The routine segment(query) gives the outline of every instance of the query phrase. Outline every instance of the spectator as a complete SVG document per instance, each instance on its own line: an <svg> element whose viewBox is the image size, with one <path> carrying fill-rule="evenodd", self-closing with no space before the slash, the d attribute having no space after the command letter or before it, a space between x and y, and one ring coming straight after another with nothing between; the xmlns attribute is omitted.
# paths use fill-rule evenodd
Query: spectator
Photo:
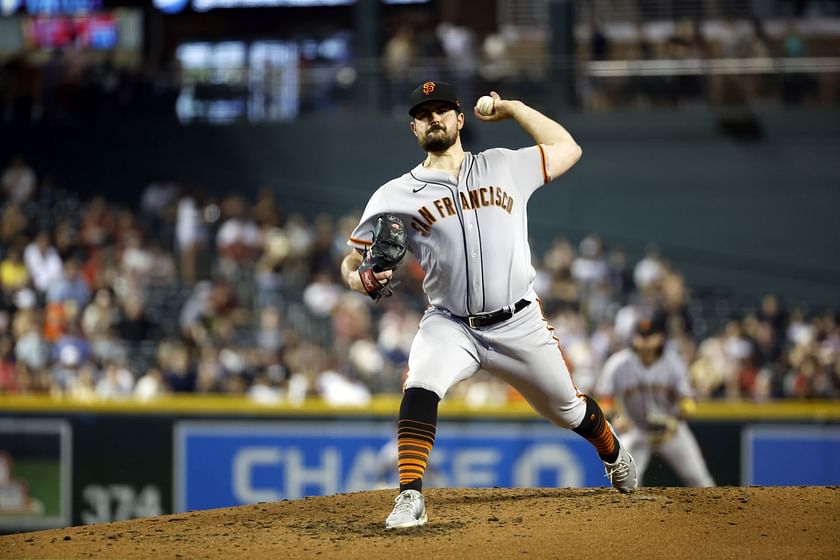
<svg viewBox="0 0 840 560"><path fill-rule="evenodd" d="M111 362L106 365L102 378L95 384L95 391L97 398L105 400L125 399L132 395L134 387L134 378L130 371L120 366L115 362Z"/></svg>
<svg viewBox="0 0 840 560"><path fill-rule="evenodd" d="M774 294L766 294L762 299L758 318L762 321L768 323L776 336L781 335L788 321L786 312L782 307L778 297Z"/></svg>
<svg viewBox="0 0 840 560"><path fill-rule="evenodd" d="M148 370L135 384L133 394L135 398L142 402L152 400L166 393L167 389L160 369L153 367Z"/></svg>
<svg viewBox="0 0 840 560"><path fill-rule="evenodd" d="M25 235L28 225L28 221L25 213L21 205L12 201L8 201L2 209L2 213L0 213L0 243L7 246L19 243L19 239Z"/></svg>
<svg viewBox="0 0 840 560"><path fill-rule="evenodd" d="M635 286L642 292L647 292L654 289L665 274L665 266L661 258L658 248L650 246L645 250L645 255L636 265L634 269L633 275Z"/></svg>
<svg viewBox="0 0 840 560"><path fill-rule="evenodd" d="M751 343L744 335L743 328L740 322L736 320L731 320L725 325L723 341L725 355L730 367L731 375L727 382L728 395L735 398L739 393L750 394L754 380L755 373L752 360L753 350Z"/></svg>
<svg viewBox="0 0 840 560"><path fill-rule="evenodd" d="M474 99L473 79L477 68L477 56L476 39L473 31L468 27L455 24L451 22L441 22L436 29L438 37L445 53L449 80L464 99Z"/></svg>
<svg viewBox="0 0 840 560"><path fill-rule="evenodd" d="M79 244L79 239L77 230L67 217L59 217L56 222L54 230L55 248L62 260L65 261L72 259L82 259L84 255Z"/></svg>
<svg viewBox="0 0 840 560"><path fill-rule="evenodd" d="M752 342L755 354L755 362L759 367L774 366L778 364L782 355L783 350L779 340L770 323L766 321L756 320L750 322L750 328L747 333Z"/></svg>
<svg viewBox="0 0 840 560"><path fill-rule="evenodd" d="M19 386L15 364L13 339L9 336L0 336L0 393L14 393L19 391Z"/></svg>
<svg viewBox="0 0 840 560"><path fill-rule="evenodd" d="M70 392L71 390L76 389L78 396L88 396L83 390L89 382L91 391L90 395L92 401L93 393L93 389L92 376L88 379L83 380L81 384L77 384L77 379L80 368L83 362L81 352L78 347L72 344L68 344L63 346L55 352L55 358L54 363L50 370L50 382L51 391L59 395Z"/></svg>
<svg viewBox="0 0 840 560"><path fill-rule="evenodd" d="M318 375L318 391L321 397L329 404L335 406L356 406L360 407L365 406L370 403L371 397L369 388L362 383L349 379L340 372L333 370L327 370Z"/></svg>
<svg viewBox="0 0 840 560"><path fill-rule="evenodd" d="M178 265L181 282L191 285L198 279L199 256L207 239L207 232L201 210L199 201L197 196L192 194L184 194L178 202L175 229L176 249L178 256Z"/></svg>
<svg viewBox="0 0 840 560"><path fill-rule="evenodd" d="M229 278L235 278L240 267L253 262L262 244L261 234L256 222L248 216L244 202L240 197L234 196L228 198L223 204L223 215L227 215L216 235L216 245L219 257L219 264L222 274Z"/></svg>
<svg viewBox="0 0 840 560"><path fill-rule="evenodd" d="M178 393L193 392L196 386L197 377L197 373L191 363L188 349L182 345L178 345L173 347L167 356L167 360L162 364L163 378L167 386L174 392Z"/></svg>
<svg viewBox="0 0 840 560"><path fill-rule="evenodd" d="M14 351L16 360L34 370L40 370L46 368L50 361L50 346L41 333L41 321L38 312L24 308L16 314L13 324L13 332L16 340ZM34 306L34 297L32 303Z"/></svg>
<svg viewBox="0 0 840 560"><path fill-rule="evenodd" d="M149 243L148 249L148 253L150 261L148 280L153 283L161 285L170 285L177 279L175 262L172 254L165 252L158 241L154 240Z"/></svg>
<svg viewBox="0 0 840 560"><path fill-rule="evenodd" d="M88 303L90 299L90 290L85 280L81 275L79 263L73 259L65 261L62 277L48 288L46 296L47 302L61 302L72 301L80 308L84 308Z"/></svg>
<svg viewBox="0 0 840 560"><path fill-rule="evenodd" d="M390 105L395 113L404 113L402 106L406 93L410 88L409 71L414 55L415 43L413 26L408 24L402 24L386 42L383 51L383 64L388 82Z"/></svg>
<svg viewBox="0 0 840 560"><path fill-rule="evenodd" d="M420 314L409 307L399 299L394 302L387 302L390 304L379 320L378 327L379 334L377 340L377 345L384 353L387 358L397 366L401 366L407 363L409 351L417 331L416 327L421 318Z"/></svg>
<svg viewBox="0 0 840 560"><path fill-rule="evenodd" d="M177 201L178 191L178 186L172 182L154 182L147 185L141 196L140 205L140 219L144 231L151 233L161 233L167 221L166 216L169 208Z"/></svg>
<svg viewBox="0 0 840 560"><path fill-rule="evenodd" d="M734 366L727 356L723 339L717 336L712 336L700 343L697 352L697 359L690 365L690 372L693 386L697 392L699 399L720 398L726 396L731 385L730 380L734 375Z"/></svg>
<svg viewBox="0 0 840 560"><path fill-rule="evenodd" d="M609 59L610 43L599 22L596 18L592 18L590 22L589 31L588 54L590 61L603 61ZM589 108L594 111L602 111L608 109L610 104L609 95L607 89L607 82L602 78L589 76L587 86L588 88L585 97Z"/></svg>
<svg viewBox="0 0 840 560"><path fill-rule="evenodd" d="M264 244L261 257L257 261L255 265L255 304L260 308L269 305L276 305L282 302L283 270L290 251L288 238L283 230L272 226L263 232Z"/></svg>
<svg viewBox="0 0 840 560"><path fill-rule="evenodd" d="M256 335L256 345L259 350L263 352L263 359L266 364L274 363L278 359L285 345L285 335L283 329L283 320L281 312L277 307L270 306L262 309L259 316L259 326Z"/></svg>
<svg viewBox="0 0 840 560"><path fill-rule="evenodd" d="M0 264L0 287L7 296L15 293L24 288L29 283L29 273L26 266L21 259L21 250L19 246L11 246L6 253L5 257Z"/></svg>
<svg viewBox="0 0 840 560"><path fill-rule="evenodd" d="M84 337L78 322L72 321L68 323L66 330L55 342L53 346L53 357L64 362L63 358L72 357L68 359L76 365L86 362L90 359L91 353L90 344Z"/></svg>
<svg viewBox="0 0 840 560"><path fill-rule="evenodd" d="M76 401L89 402L96 400L97 396L96 391L96 385L98 376L98 372L94 366L88 362L79 366L74 375L67 377L66 386L56 385L52 388L55 394L59 394L62 389L67 397ZM73 367L68 367L65 371L70 372L74 371Z"/></svg>
<svg viewBox="0 0 840 560"><path fill-rule="evenodd" d="M337 251L334 242L336 234L332 217L325 213L319 213L315 218L312 228L314 230L311 243L309 250L308 267L308 273L309 277L315 276L322 272L326 272L330 274L335 275L334 271L340 262L342 251Z"/></svg>
<svg viewBox="0 0 840 560"><path fill-rule="evenodd" d="M315 274L312 282L304 289L302 300L309 310L317 317L328 317L344 292L344 288L335 281L334 275L329 272L323 270Z"/></svg>
<svg viewBox="0 0 840 560"><path fill-rule="evenodd" d="M602 240L596 235L588 235L582 239L579 245L579 253L572 263L571 270L571 276L578 289L578 301L581 311L593 321L597 322L605 318L609 312L608 308L612 297L608 266L604 256Z"/></svg>
<svg viewBox="0 0 840 560"><path fill-rule="evenodd" d="M273 405L282 402L283 398L283 391L273 383L269 375L265 372L260 372L255 378L251 386L248 391L248 397L254 402L263 405Z"/></svg>
<svg viewBox="0 0 840 560"><path fill-rule="evenodd" d="M686 20L676 23L674 34L666 41L666 57L675 60L697 60L706 59L709 54L709 46L705 39L702 26L699 21L693 22ZM669 80L669 89L676 97L675 102L698 101L705 98L705 77L700 74L680 74Z"/></svg>
<svg viewBox="0 0 840 560"><path fill-rule="evenodd" d="M815 98L817 94L817 83L813 76L801 72L785 74L782 80L782 100L789 105L797 105L809 98ZM783 55L787 58L802 58L808 55L808 47L796 24L791 22L788 26L783 42Z"/></svg>
<svg viewBox="0 0 840 560"><path fill-rule="evenodd" d="M224 377L231 372L227 372L220 361L220 351L214 346L207 345L200 349L200 355L197 367L196 391L200 393L212 393L224 390Z"/></svg>
<svg viewBox="0 0 840 560"><path fill-rule="evenodd" d="M154 332L155 324L147 317L144 309L142 300L137 296L126 298L122 304L122 311L120 319L116 323L115 327L117 335L121 340L131 343L138 343L151 338Z"/></svg>
<svg viewBox="0 0 840 560"><path fill-rule="evenodd" d="M504 84L514 76L516 71L516 65L511 54L510 43L503 33L490 33L483 40L481 46L481 54L478 72L485 83L484 89L490 90L502 88Z"/></svg>
<svg viewBox="0 0 840 560"><path fill-rule="evenodd" d="M103 335L111 330L116 323L118 318L118 312L114 303L113 295L108 288L101 288L95 292L93 300L84 310L82 314L82 330L89 339L93 339Z"/></svg>
<svg viewBox="0 0 840 560"><path fill-rule="evenodd" d="M274 189L270 187L262 187L257 194L257 199L252 209L252 215L261 229L281 227L283 223L283 214L282 210L277 202Z"/></svg>
<svg viewBox="0 0 840 560"><path fill-rule="evenodd" d="M12 157L9 166L4 170L0 179L3 193L13 205L21 206L28 201L33 198L36 188L36 176L34 170L29 166L21 155L16 155Z"/></svg>
<svg viewBox="0 0 840 560"><path fill-rule="evenodd" d="M35 239L27 245L24 251L23 259L35 288L43 295L51 286L62 280L63 270L63 264L56 249L51 245L49 232L42 230L37 235Z"/></svg>
<svg viewBox="0 0 840 560"><path fill-rule="evenodd" d="M433 63L445 57L445 53L443 45L435 29L434 24L417 26L418 29L414 43L416 48L416 57L421 60L425 60Z"/></svg>
<svg viewBox="0 0 840 560"><path fill-rule="evenodd" d="M125 246L122 253L121 266L122 271L136 281L141 281L157 274L154 258L153 254L143 245L140 233L135 231L129 234L125 240Z"/></svg>
<svg viewBox="0 0 840 560"><path fill-rule="evenodd" d="M814 354L803 348L792 356L792 363L793 367L786 377L785 382L785 388L787 396L803 399L823 398L831 398L834 393L829 374Z"/></svg>
<svg viewBox="0 0 840 560"><path fill-rule="evenodd" d="M82 212L81 223L79 231L79 236L82 246L90 250L100 247L113 240L112 237L114 226L114 221L112 213L108 207L108 203L103 196L96 196L86 205Z"/></svg>
<svg viewBox="0 0 840 560"><path fill-rule="evenodd" d="M372 318L367 302L357 294L345 292L333 308L331 318L334 340L334 349L339 356L347 356L351 346L355 341L367 338L371 330Z"/></svg>
<svg viewBox="0 0 840 560"><path fill-rule="evenodd" d="M632 75L626 83L626 97L632 100L634 104L645 108L665 105L672 108L677 101L675 87L671 77L658 75L646 75ZM670 55L667 43L662 42L660 37L657 37L657 27L653 25L644 25L638 21L636 25L635 41L629 54L630 60L650 61L665 58Z"/></svg>
<svg viewBox="0 0 840 560"><path fill-rule="evenodd" d="M579 255L572 263L571 270L573 279L587 289L590 289L607 279L609 271L605 260L602 253L602 240L597 236L590 235L583 238L580 243L579 248Z"/></svg>

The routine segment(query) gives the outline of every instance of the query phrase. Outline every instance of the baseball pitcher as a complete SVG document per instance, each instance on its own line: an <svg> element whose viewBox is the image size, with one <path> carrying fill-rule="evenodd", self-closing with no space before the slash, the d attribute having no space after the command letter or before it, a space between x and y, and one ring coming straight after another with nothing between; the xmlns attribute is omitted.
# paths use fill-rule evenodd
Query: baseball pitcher
<svg viewBox="0 0 840 560"><path fill-rule="evenodd" d="M685 485L696 487L715 486L697 443L684 419L695 407L687 368L678 352L665 352L666 322L664 315L657 313L651 317L640 320L635 328L630 347L613 354L607 361L594 389L608 415L620 407L631 424L627 432L622 431L622 441L635 458L640 484L652 453L658 453L674 469Z"/></svg>
<svg viewBox="0 0 840 560"><path fill-rule="evenodd" d="M401 260L401 243L416 256L425 273L423 287L429 303L411 348L397 431L400 492L385 527L403 528L423 525L427 520L422 483L436 431L438 404L449 388L483 368L513 385L541 415L559 427L571 429L590 441L604 463L608 477L621 492L630 492L637 486L634 460L621 444L595 400L576 391L552 328L544 317L533 286L535 271L530 261L526 205L539 187L566 173L581 157L581 149L563 126L520 101L503 99L495 92L480 99L474 110L475 118L488 123L512 118L533 138L535 145L516 150L497 148L474 154L463 150L460 135L466 118L450 84L430 81L420 85L410 94L410 130L427 157L405 174L384 184L371 196L362 217L347 243L354 249L342 260L342 276L349 287L377 299L386 296L391 275Z"/></svg>

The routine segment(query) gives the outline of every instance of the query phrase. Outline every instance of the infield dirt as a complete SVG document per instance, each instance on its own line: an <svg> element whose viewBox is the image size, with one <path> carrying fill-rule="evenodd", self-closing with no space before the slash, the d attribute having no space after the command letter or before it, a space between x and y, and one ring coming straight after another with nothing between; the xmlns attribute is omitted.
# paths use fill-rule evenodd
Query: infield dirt
<svg viewBox="0 0 840 560"><path fill-rule="evenodd" d="M645 488L627 497L611 489L430 489L425 493L430 521L425 527L407 530L384 530L384 519L391 508L395 491L384 490L169 515L159 517L0 536L1 558L217 559L310 558L372 559L385 558L472 559L511 558L670 558L682 559L753 558L840 558L840 487L726 488L711 489Z"/></svg>

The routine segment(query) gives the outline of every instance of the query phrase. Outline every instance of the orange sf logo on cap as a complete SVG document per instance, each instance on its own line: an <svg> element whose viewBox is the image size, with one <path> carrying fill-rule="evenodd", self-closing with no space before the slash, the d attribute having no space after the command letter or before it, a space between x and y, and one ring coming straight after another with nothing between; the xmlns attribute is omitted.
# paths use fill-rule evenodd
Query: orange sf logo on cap
<svg viewBox="0 0 840 560"><path fill-rule="evenodd" d="M424 95L429 95L435 91L436 85L434 82L425 82L422 87L422 91Z"/></svg>

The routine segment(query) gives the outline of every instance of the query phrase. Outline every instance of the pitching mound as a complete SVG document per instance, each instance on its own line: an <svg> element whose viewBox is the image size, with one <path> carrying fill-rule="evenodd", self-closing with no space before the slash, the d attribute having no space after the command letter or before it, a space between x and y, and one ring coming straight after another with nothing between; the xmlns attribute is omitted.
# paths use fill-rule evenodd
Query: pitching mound
<svg viewBox="0 0 840 560"><path fill-rule="evenodd" d="M628 497L606 489L432 489L425 492L430 523L419 529L385 531L383 521L392 506L394 491L375 491L170 515L145 519L27 533L0 537L0 554L4 558L216 558L228 560L236 558L330 558L353 559L394 558L474 559L503 558L783 558L837 558L840 554L840 489L836 487L751 488L646 488Z"/></svg>

